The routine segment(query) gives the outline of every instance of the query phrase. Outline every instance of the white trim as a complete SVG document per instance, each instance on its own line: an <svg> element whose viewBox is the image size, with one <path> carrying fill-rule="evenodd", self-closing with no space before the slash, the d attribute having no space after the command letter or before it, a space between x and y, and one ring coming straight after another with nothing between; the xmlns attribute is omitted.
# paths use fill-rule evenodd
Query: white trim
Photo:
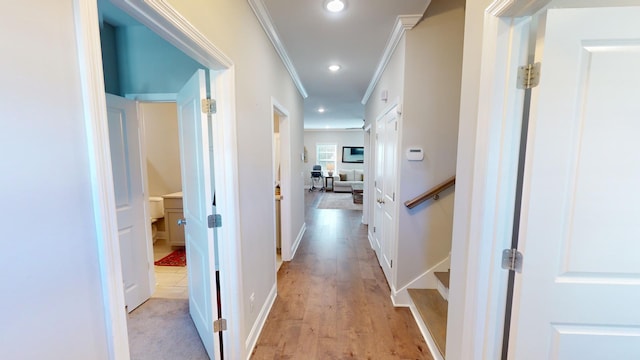
<svg viewBox="0 0 640 360"><path fill-rule="evenodd" d="M242 358L242 339L245 333L243 308L244 304L242 264L242 240L240 210L238 206L239 202L238 177L238 153L237 148L235 88L235 67L231 68L216 75L215 90L212 94L216 97L218 105L218 112L213 118L217 125L213 127L216 197L218 210L227 221L219 230L219 257L221 272L221 285L222 315L231 325L227 331L223 332L224 358L233 359Z"/></svg>
<svg viewBox="0 0 640 360"><path fill-rule="evenodd" d="M365 106L383 74L386 67L391 59L396 48L406 31L412 29L422 18L424 14L417 14L415 15L401 15L397 17L395 25L389 38L382 56L361 102Z"/></svg>
<svg viewBox="0 0 640 360"><path fill-rule="evenodd" d="M517 11L531 11L530 3L538 6L549 1L515 0L511 2L498 0L488 9L494 13L511 14L514 18L500 18L489 13L484 14L483 40L478 93L477 127L472 135L476 142L474 151L473 168L470 178L458 179L460 184L471 188L467 199L458 198L454 216L454 234L452 248L452 273L448 314L447 347L446 353L456 359L475 359L500 358L501 351L503 324L500 320L504 317L505 303L506 273L500 267L499 252L510 240L510 229L513 219L513 199L517 174L517 159L522 113L522 94L513 85L514 68L521 59L528 39L528 18L514 19L525 14ZM468 205L468 213L464 213L464 205Z"/></svg>
<svg viewBox="0 0 640 360"><path fill-rule="evenodd" d="M448 255L446 258L442 260L432 267L412 280L408 283L398 290L392 289L391 296L394 306L401 307L409 306L411 302L408 292L408 288L423 289L437 289L437 285L438 281L434 274L436 272L449 270L450 259Z"/></svg>
<svg viewBox="0 0 640 360"><path fill-rule="evenodd" d="M102 284L106 333L109 359L129 359L129 349L119 244L110 150L102 65L101 44L99 35L97 5L96 0L74 0L75 26L83 101L83 113L86 131L91 184L99 263Z"/></svg>
<svg viewBox="0 0 640 360"><path fill-rule="evenodd" d="M364 130L361 128L332 128L328 129L324 128L326 129L304 129L304 132L361 132Z"/></svg>
<svg viewBox="0 0 640 360"><path fill-rule="evenodd" d="M295 255L303 237L306 231L306 223L303 223L294 243L292 247L292 248L291 256L292 260Z"/></svg>
<svg viewBox="0 0 640 360"><path fill-rule="evenodd" d="M203 34L199 31L165 0L111 0L113 4L119 7L125 12L143 24L170 43L175 46L197 62L213 70L220 70L229 68L233 66L233 62L220 50Z"/></svg>
<svg viewBox="0 0 640 360"><path fill-rule="evenodd" d="M293 191L292 186L293 181L291 169L292 160L291 145L291 123L289 113L287 109L273 97L271 97L271 104L272 134L275 132L273 128L275 119L272 114L275 112L281 117L279 121L280 131L280 147L281 151L280 160L280 166L281 198L280 202L281 210L281 253L283 261L289 261L293 258L292 245L292 197L291 195ZM272 148L275 156L275 145L272 139ZM274 224L275 222L275 210L274 212ZM275 173L274 175L274 185L275 183ZM274 258L276 253L274 248ZM275 163L275 157L272 162Z"/></svg>
<svg viewBox="0 0 640 360"><path fill-rule="evenodd" d="M125 94L125 98L132 100L144 102L176 102L177 97L177 93L133 93L129 94Z"/></svg>
<svg viewBox="0 0 640 360"><path fill-rule="evenodd" d="M252 352L264 327L264 323L265 324L272 307L275 302L277 295L277 284L274 284L259 314L256 321L247 338L245 342L245 349L246 359L248 360L251 358Z"/></svg>
<svg viewBox="0 0 640 360"><path fill-rule="evenodd" d="M290 58L289 57L271 18L265 5L262 0L248 0L250 6L255 14L266 34L270 40L290 75L301 96L305 99L309 96L305 89Z"/></svg>
<svg viewBox="0 0 640 360"><path fill-rule="evenodd" d="M409 306L410 311L414 318L425 341L434 360L444 360L444 358L438 349L428 329L412 300Z"/></svg>

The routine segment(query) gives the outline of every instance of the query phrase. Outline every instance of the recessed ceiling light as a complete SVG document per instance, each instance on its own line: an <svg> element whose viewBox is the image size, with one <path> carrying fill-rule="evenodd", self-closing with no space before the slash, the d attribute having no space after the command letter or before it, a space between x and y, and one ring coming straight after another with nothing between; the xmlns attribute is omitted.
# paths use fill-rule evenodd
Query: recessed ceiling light
<svg viewBox="0 0 640 360"><path fill-rule="evenodd" d="M325 111L325 109L321 107L316 110L320 113L324 113Z"/></svg>
<svg viewBox="0 0 640 360"><path fill-rule="evenodd" d="M339 12L343 10L345 6L344 2L341 0L330 0L326 5L327 10L331 11L332 12Z"/></svg>
<svg viewBox="0 0 640 360"><path fill-rule="evenodd" d="M335 72L336 72L341 69L341 66L336 64L332 65L331 64L328 68L330 71Z"/></svg>

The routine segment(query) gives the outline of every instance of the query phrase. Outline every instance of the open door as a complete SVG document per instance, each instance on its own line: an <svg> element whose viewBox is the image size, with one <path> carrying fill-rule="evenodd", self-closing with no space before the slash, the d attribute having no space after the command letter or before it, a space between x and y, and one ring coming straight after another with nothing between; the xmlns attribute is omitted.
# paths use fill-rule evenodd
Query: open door
<svg viewBox="0 0 640 360"><path fill-rule="evenodd" d="M214 168L210 153L210 133L208 115L202 111L202 100L207 97L205 70L198 70L178 93L177 100L182 180L185 240L188 270L189 304L190 314L210 358L220 359L220 339L214 332L213 323L218 318L215 258L215 229L208 228L208 217L215 214L213 183Z"/></svg>
<svg viewBox="0 0 640 360"><path fill-rule="evenodd" d="M508 359L640 359L640 242L638 238L640 231L640 192L636 189L640 183L640 117L640 71L634 70L640 62L640 7L617 8L555 9L548 10L543 44L537 45L536 60L541 62L540 85L533 89L525 167L519 249L523 253L522 272L516 274Z"/></svg>
<svg viewBox="0 0 640 360"><path fill-rule="evenodd" d="M121 260L125 300L125 304L129 313L150 298L152 289L150 278L153 278L153 267L150 263L151 246L150 239L147 239L147 228L150 220L145 216L145 205L146 201L142 168L139 119L137 109L137 104L133 101L116 96L107 94L106 98L111 158L116 207Z"/></svg>

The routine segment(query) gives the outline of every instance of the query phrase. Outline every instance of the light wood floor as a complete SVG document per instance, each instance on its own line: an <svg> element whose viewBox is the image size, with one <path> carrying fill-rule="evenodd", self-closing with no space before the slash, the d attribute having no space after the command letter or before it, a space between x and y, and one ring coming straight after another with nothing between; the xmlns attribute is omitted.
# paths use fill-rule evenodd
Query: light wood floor
<svg viewBox="0 0 640 360"><path fill-rule="evenodd" d="M319 209L314 208L323 193L305 193L307 229L294 260L283 264L278 273L278 296L253 353L251 359L433 359L408 308L394 308L391 302L389 288L367 239L367 227L361 224L362 211Z"/></svg>

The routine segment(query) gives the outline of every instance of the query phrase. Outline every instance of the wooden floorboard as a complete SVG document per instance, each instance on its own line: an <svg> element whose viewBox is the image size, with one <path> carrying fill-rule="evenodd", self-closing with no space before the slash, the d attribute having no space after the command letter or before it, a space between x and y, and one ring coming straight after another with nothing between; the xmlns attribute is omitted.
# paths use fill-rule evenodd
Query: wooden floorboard
<svg viewBox="0 0 640 360"><path fill-rule="evenodd" d="M445 355L446 341L447 316L448 304L442 297L438 291L433 289L408 289L409 294L423 321L426 325L438 349L443 356Z"/></svg>
<svg viewBox="0 0 640 360"><path fill-rule="evenodd" d="M398 359L432 359L426 344L408 308L394 308L390 299L390 291L376 257L367 240L367 227L361 223L362 212L353 210L315 209L322 193L305 193L307 229L294 259L283 264L278 273L278 295L252 354L252 359Z"/></svg>

